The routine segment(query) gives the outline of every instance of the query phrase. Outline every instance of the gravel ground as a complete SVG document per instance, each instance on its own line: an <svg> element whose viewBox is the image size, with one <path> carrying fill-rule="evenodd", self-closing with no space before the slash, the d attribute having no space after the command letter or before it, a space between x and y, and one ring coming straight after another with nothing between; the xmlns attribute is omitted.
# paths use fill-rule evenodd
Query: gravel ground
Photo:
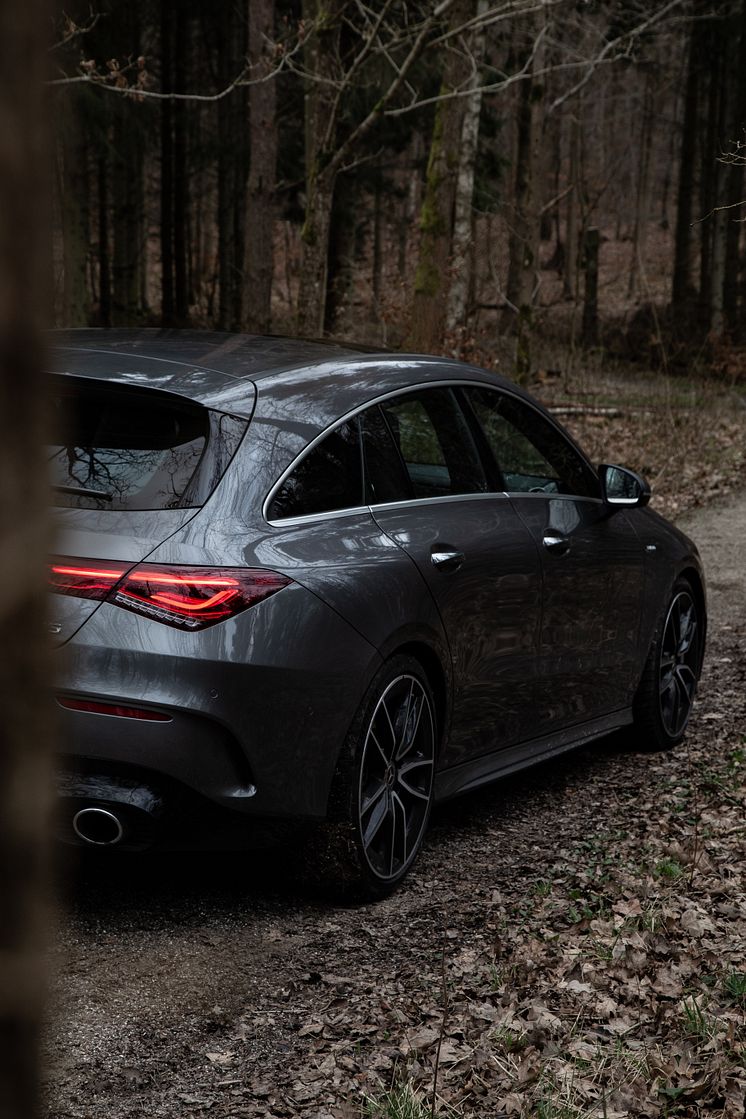
<svg viewBox="0 0 746 1119"><path fill-rule="evenodd" d="M395 896L377 905L340 908L307 896L285 882L280 868L263 856L144 857L112 866L86 863L68 881L51 948L52 997L46 1043L46 1115L51 1119L218 1116L360 1116L362 1096L390 1083L400 1054L414 1054L407 1067L416 1076L418 1044L411 1031L436 1025L443 960L466 962L496 945L492 912L515 913L552 861L597 837L635 831L655 808L658 791L686 766L686 749L662 756L634 754L614 737L437 810L424 851L409 880ZM711 619L708 658L689 741L701 751L723 734L720 719L743 728L746 633L746 500L691 513L683 526L699 542L708 575ZM463 1114L511 1114L467 1103L460 1105Z"/></svg>

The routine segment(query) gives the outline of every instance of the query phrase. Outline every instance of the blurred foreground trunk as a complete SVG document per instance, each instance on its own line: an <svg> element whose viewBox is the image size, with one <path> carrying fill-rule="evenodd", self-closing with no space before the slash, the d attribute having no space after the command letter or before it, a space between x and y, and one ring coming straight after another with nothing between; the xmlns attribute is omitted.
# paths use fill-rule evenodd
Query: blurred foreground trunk
<svg viewBox="0 0 746 1119"><path fill-rule="evenodd" d="M22 5L0 5L0 238L0 649L0 703L3 709L0 724L0 1109L3 1119L29 1119L38 1111L38 1042L43 990L41 955L45 853L44 827L49 776L45 649L46 486L43 454L43 392L40 330L49 270L46 206L48 168L44 157L42 96L47 56L48 5L42 0L28 0Z"/></svg>

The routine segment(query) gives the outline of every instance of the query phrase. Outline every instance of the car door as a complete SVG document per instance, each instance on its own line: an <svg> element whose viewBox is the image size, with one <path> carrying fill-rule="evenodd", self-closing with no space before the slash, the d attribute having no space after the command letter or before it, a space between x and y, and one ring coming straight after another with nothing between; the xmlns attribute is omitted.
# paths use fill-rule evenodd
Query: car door
<svg viewBox="0 0 746 1119"><path fill-rule="evenodd" d="M598 478L565 434L541 411L519 397L487 387L468 387L463 390L488 444L512 504L540 551L543 580L543 603L538 665L539 676L537 718L546 732L596 718L630 705L639 672L639 629L644 586L644 549L624 512L611 513L601 498Z"/></svg>
<svg viewBox="0 0 746 1119"><path fill-rule="evenodd" d="M455 765L533 736L532 706L540 622L540 563L536 546L530 531L506 496L492 492L470 426L452 388L440 386L391 395L363 414L364 445L371 511L383 531L412 557L437 604L450 647L453 678L453 715L444 766Z"/></svg>

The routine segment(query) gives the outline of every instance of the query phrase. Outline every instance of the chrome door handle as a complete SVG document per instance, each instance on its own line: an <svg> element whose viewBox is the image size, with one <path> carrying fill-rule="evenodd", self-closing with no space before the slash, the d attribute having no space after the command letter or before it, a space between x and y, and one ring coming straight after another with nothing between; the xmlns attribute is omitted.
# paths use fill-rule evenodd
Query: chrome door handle
<svg viewBox="0 0 746 1119"><path fill-rule="evenodd" d="M557 534L547 533L543 538L543 544L546 549L551 552L558 555L562 555L568 552L571 546L571 541L565 537Z"/></svg>
<svg viewBox="0 0 746 1119"><path fill-rule="evenodd" d="M459 570L464 561L465 557L463 553L454 550L452 551L433 551L431 554L431 562L433 566L442 571L447 572Z"/></svg>

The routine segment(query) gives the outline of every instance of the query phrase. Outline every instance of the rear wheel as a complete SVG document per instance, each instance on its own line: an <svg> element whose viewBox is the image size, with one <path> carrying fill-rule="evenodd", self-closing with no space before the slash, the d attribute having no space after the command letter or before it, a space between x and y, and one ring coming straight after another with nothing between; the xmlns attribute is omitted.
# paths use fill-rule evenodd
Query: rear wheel
<svg viewBox="0 0 746 1119"><path fill-rule="evenodd" d="M674 586L671 598L660 622L653 641L635 702L635 728L640 739L639 745L646 749L664 749L674 746L683 739L694 700L701 667L703 647L703 627L698 604L688 580L679 579Z"/></svg>
<svg viewBox="0 0 746 1119"><path fill-rule="evenodd" d="M314 858L326 883L344 894L372 898L384 896L397 886L414 862L421 847L432 805L437 736L432 695L428 680L416 659L398 655L384 665L370 686L353 723L341 755L330 798L329 818Z"/></svg>

